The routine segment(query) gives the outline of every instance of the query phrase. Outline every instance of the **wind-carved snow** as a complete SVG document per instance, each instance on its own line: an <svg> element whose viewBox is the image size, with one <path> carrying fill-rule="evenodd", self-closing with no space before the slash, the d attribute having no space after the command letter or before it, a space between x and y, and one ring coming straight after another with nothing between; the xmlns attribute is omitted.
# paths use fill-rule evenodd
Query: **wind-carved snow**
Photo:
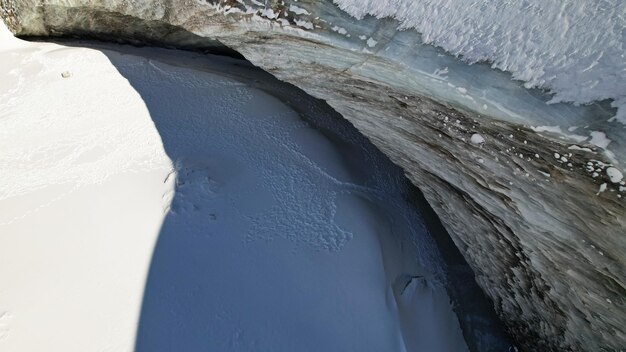
<svg viewBox="0 0 626 352"><path fill-rule="evenodd" d="M626 2L619 0L604 0L556 1L534 0L518 1L510 0L493 2L488 0L332 0L342 9L359 19L367 15L394 18L401 22L400 29L414 28L421 33L424 42L433 44L471 63L486 61L494 63L492 67L513 73L514 78L524 81L527 87L537 87L549 89L555 94L551 102L564 102L587 103L613 98L613 106L618 108L617 119L626 124L626 37L623 32L626 27Z"/></svg>

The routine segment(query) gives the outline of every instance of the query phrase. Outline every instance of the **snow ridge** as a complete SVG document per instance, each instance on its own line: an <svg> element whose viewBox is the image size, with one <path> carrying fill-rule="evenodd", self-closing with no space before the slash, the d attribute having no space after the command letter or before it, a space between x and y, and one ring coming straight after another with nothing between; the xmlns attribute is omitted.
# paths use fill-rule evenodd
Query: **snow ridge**
<svg viewBox="0 0 626 352"><path fill-rule="evenodd" d="M555 94L551 102L571 102L582 104L613 98L613 106L618 108L616 119L626 124L626 15L626 2L622 0L588 0L570 1L548 0L504 0L496 2L483 0L334 0L335 4L352 16L361 19L368 14L380 18L388 17L397 19L401 24L399 29L413 28L422 34L424 42L438 46L470 63L485 61L492 62L492 67L512 73L514 78L526 82L525 86L548 89Z"/></svg>

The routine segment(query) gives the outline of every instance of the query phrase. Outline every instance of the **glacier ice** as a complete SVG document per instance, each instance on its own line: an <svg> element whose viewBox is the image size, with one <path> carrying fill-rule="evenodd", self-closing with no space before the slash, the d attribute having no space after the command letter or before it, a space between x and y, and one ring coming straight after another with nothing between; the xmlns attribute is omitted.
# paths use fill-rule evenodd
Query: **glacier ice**
<svg viewBox="0 0 626 352"><path fill-rule="evenodd" d="M455 0L332 0L341 8L360 20L367 14L378 18L389 17L400 21L399 29L415 29L421 34L424 42L438 46L470 63L488 61L495 68L512 73L514 78L525 82L525 86L548 89L555 94L551 102L572 102L584 104L612 98L614 106L618 108L617 119L626 124L626 38L623 31L626 26L626 2L619 0L595 0L563 1L527 0L523 1Z"/></svg>

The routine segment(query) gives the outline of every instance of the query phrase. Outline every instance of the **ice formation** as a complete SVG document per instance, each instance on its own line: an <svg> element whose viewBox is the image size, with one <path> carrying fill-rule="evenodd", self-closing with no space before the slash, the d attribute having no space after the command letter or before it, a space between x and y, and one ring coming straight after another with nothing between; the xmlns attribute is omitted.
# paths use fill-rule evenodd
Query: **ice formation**
<svg viewBox="0 0 626 352"><path fill-rule="evenodd" d="M380 18L389 17L400 21L402 29L414 29L421 33L424 42L433 44L469 62L490 61L495 68L511 72L515 78L526 82L525 86L545 88L555 93L552 102L568 101L582 104L612 98L614 106L618 108L617 119L626 125L626 38L623 33L626 26L626 2L619 0L584 0L563 2L559 1L531 0L522 1L456 0L332 0L341 8L357 18L369 15Z"/></svg>

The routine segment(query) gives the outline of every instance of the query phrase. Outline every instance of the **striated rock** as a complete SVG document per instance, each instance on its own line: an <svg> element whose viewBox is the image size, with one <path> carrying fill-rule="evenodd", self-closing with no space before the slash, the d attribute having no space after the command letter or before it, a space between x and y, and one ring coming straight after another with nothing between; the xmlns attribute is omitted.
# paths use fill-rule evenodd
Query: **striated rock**
<svg viewBox="0 0 626 352"><path fill-rule="evenodd" d="M590 105L546 104L551 98L542 91L526 89L508 75L484 65L468 65L438 49L424 44L416 31L399 31L395 20L366 17L357 21L327 0L273 1L238 0L204 1L180 0L123 1L117 0L0 0L0 15L17 36L73 36L206 50L234 55L238 53L261 68L327 102L391 158L424 193L475 273L477 282L494 302L495 309L524 350L532 351L616 351L626 346L626 188L622 179L626 131L606 101Z"/></svg>

